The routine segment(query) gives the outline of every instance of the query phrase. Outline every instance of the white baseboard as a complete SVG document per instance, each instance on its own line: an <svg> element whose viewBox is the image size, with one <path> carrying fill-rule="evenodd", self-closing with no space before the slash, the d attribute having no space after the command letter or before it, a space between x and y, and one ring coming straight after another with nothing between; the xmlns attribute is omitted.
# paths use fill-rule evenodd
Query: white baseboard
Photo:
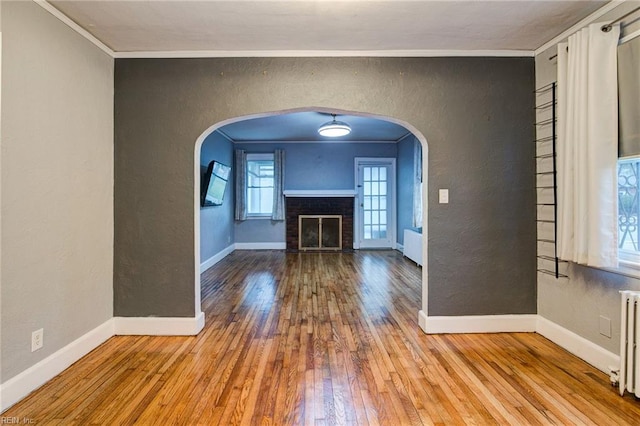
<svg viewBox="0 0 640 426"><path fill-rule="evenodd" d="M114 335L114 321L110 319L39 362L0 385L0 412L4 411L50 380Z"/></svg>
<svg viewBox="0 0 640 426"><path fill-rule="evenodd" d="M487 316L429 317L421 310L418 316L418 323L422 330L428 334L459 333L486 333L509 332L536 332L605 373L610 374L610 367L618 367L620 363L620 357L590 341L538 315L491 315Z"/></svg>
<svg viewBox="0 0 640 426"><path fill-rule="evenodd" d="M398 251L403 252L404 250L404 245L397 243L396 244L395 250L396 249Z"/></svg>
<svg viewBox="0 0 640 426"><path fill-rule="evenodd" d="M418 323L421 329L426 333L428 333L427 328L428 317L424 311L420 309L418 316Z"/></svg>
<svg viewBox="0 0 640 426"><path fill-rule="evenodd" d="M454 333L488 333L511 332L536 332L537 315L533 314L511 315L444 316L433 316L425 317L423 311L420 312L419 323L425 332L431 334Z"/></svg>
<svg viewBox="0 0 640 426"><path fill-rule="evenodd" d="M200 273L204 272L213 266L227 256L232 253L235 249L234 244L232 244L200 264Z"/></svg>
<svg viewBox="0 0 640 426"><path fill-rule="evenodd" d="M195 318L172 318L150 317L138 318L116 317L109 320L67 345L41 361L0 385L0 412L4 411L50 380L114 335L196 335L204 328L205 320L204 312L200 312Z"/></svg>
<svg viewBox="0 0 640 426"><path fill-rule="evenodd" d="M200 312L196 317L175 318L159 317L114 317L114 329L115 335L151 335L174 336L183 336L196 335L204 328L204 313Z"/></svg>
<svg viewBox="0 0 640 426"><path fill-rule="evenodd" d="M200 312L195 318L171 318L151 317L137 318L118 317L112 318L36 364L0 385L0 412L4 411L54 377L114 335L196 335L204 328L204 313ZM421 310L418 317L419 326L428 334L452 333L537 332L548 339L607 374L610 366L619 366L620 360L619 356L572 332L538 315L500 315L445 317L429 317Z"/></svg>
<svg viewBox="0 0 640 426"><path fill-rule="evenodd" d="M235 243L235 249L238 250L282 250L286 249L286 242L270 242L264 243L256 242L254 243Z"/></svg>
<svg viewBox="0 0 640 426"><path fill-rule="evenodd" d="M552 322L541 316L538 316L536 331L543 336L600 370L608 374L610 373L609 366L617 367L620 365L620 357L563 327Z"/></svg>

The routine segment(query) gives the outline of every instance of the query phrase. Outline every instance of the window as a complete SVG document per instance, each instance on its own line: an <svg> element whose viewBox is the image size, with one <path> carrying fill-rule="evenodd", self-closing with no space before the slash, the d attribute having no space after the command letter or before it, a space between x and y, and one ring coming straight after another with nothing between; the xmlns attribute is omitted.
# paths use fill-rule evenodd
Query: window
<svg viewBox="0 0 640 426"><path fill-rule="evenodd" d="M640 173L640 158L632 159L619 159L618 164L618 233L619 260L623 263L631 263L640 266L640 199L638 189L638 184Z"/></svg>
<svg viewBox="0 0 640 426"><path fill-rule="evenodd" d="M274 158L273 154L247 154L247 190L247 217L271 217L273 209L274 187Z"/></svg>
<svg viewBox="0 0 640 426"><path fill-rule="evenodd" d="M640 124L638 117L640 110L640 86L638 82L638 74L640 70L640 62L637 55L640 50L640 38L634 38L618 46L618 94L619 120L618 124L619 136L619 152L618 171L618 258L620 265L640 269L640 196L638 189L640 174Z"/></svg>

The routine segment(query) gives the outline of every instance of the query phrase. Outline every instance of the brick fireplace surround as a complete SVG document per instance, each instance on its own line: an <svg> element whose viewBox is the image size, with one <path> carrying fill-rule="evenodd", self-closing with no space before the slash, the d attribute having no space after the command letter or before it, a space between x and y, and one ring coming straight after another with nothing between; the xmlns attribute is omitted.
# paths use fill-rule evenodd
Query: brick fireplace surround
<svg viewBox="0 0 640 426"><path fill-rule="evenodd" d="M297 196L293 197L287 196L285 204L286 212L285 216L286 222L286 249L290 252L298 252L298 215L342 215L342 252L353 252L353 234L354 196L344 196L334 197L330 196Z"/></svg>

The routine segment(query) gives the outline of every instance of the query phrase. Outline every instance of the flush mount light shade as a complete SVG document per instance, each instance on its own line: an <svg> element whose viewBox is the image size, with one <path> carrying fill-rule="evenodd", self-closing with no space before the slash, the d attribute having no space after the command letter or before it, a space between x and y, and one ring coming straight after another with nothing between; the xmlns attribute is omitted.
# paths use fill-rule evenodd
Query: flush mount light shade
<svg viewBox="0 0 640 426"><path fill-rule="evenodd" d="M350 127L347 123L335 120L335 114L332 114L333 120L324 124L318 129L318 133L322 136L329 137L339 137L347 135L352 131Z"/></svg>

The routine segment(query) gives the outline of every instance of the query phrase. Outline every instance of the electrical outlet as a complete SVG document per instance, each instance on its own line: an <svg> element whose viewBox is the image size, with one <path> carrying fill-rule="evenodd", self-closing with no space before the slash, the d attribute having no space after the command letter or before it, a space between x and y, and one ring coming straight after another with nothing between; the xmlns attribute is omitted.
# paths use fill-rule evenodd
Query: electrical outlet
<svg viewBox="0 0 640 426"><path fill-rule="evenodd" d="M600 317L599 315L599 333L604 336L610 338L611 338L611 320L608 318L601 315Z"/></svg>
<svg viewBox="0 0 640 426"><path fill-rule="evenodd" d="M43 330L42 328L32 332L31 347L31 351L33 352L42 348L43 346Z"/></svg>

